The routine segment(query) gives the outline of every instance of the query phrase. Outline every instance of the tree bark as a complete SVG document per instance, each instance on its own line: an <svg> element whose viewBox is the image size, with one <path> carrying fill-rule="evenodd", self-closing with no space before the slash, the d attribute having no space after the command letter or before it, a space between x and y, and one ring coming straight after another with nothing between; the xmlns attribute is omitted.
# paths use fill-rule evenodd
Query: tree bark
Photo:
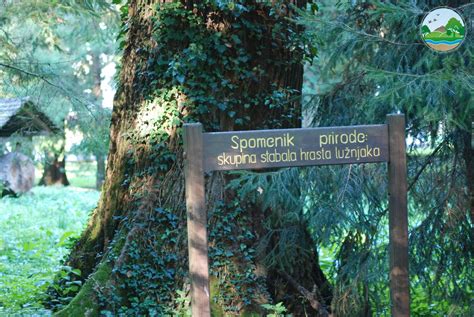
<svg viewBox="0 0 474 317"><path fill-rule="evenodd" d="M469 212L469 216L472 224L474 221L474 142L473 138L474 136L474 132L468 131L469 124L473 125L473 123L468 117L465 123L465 130L460 130L457 132L459 136L460 142L461 152L464 163L464 167L466 175L467 195L467 204Z"/></svg>
<svg viewBox="0 0 474 317"><path fill-rule="evenodd" d="M85 284L70 304L57 315L64 316L95 314L101 309L116 314L156 314L175 313L180 306L176 292L188 289L186 237L182 234L186 230L181 122L201 121L206 130L223 130L300 127L300 98L303 72L301 52L281 40L276 25L296 12L288 6L274 7L256 2L237 15L233 10L224 13L216 7L195 5L190 0L170 11L155 8L156 4L170 1L129 1L127 24L128 32L125 46L119 87L114 102L105 182L99 203L78 243L74 248L66 264L81 270ZM261 209L257 203L238 202L238 193L226 189L226 184L236 176L215 173L206 179L206 197L209 214L209 229L212 311L215 316L250 313L265 314L259 304L282 301L296 316L317 313L309 302L301 299L300 290L280 279L276 268L262 268L265 264L254 254L259 238L266 234L264 219L271 210ZM159 62L166 58L175 58L183 65L189 51L199 49L199 43L192 43L193 36L186 38L185 33L194 31L185 25L205 20L203 34L222 36L233 40L217 47L222 53L213 55L211 47L204 48L201 54L207 54L199 71L186 73L184 78L178 75L168 80L171 62ZM327 280L319 267L316 250L311 246L312 257L293 258L295 268L290 280L306 289L323 288L325 303L331 303ZM228 70L225 58L237 62L235 55L246 50L248 59L239 66L256 74L254 83L233 76L241 71ZM225 69L217 86L209 89L209 94L196 96L193 89L199 89L200 80L188 84L187 80L206 74L201 80L205 81L220 71L220 66ZM275 93L284 90L292 91L283 107L263 106L265 100L275 97ZM161 18L167 23L182 23L184 29L176 29L170 34L153 24ZM164 111L170 111L181 123L173 126L168 120L155 121ZM160 32L177 37L163 48L155 38ZM256 34L239 21L263 29L265 34ZM261 105L238 104L245 98L249 100L262 100ZM313 245L304 225L300 223L307 245ZM217 98L216 107L210 106L214 99L203 102L199 99L211 96ZM294 1L297 6L304 7L307 1ZM161 131L157 142L154 129ZM264 43L265 51L255 50ZM244 118L239 126L235 117ZM225 110L218 106L227 103ZM174 79L175 86L168 83ZM214 65L209 64L212 56Z"/></svg>
<svg viewBox="0 0 474 317"><path fill-rule="evenodd" d="M104 182L105 178L105 160L103 155L99 153L95 155L97 165L96 178L96 189L100 191Z"/></svg>
<svg viewBox="0 0 474 317"><path fill-rule="evenodd" d="M100 103L102 102L102 91L101 87L102 79L101 74L102 68L99 54L96 52L92 54L92 63L93 61L92 69L93 83L92 93L94 97L94 100L98 107L101 107ZM96 189L101 190L103 183L105 179L105 155L101 153L100 149L97 149L97 151L94 155L96 159L97 164L96 177Z"/></svg>
<svg viewBox="0 0 474 317"><path fill-rule="evenodd" d="M62 142L62 144L59 151L57 152L53 150L45 153L46 158L44 164L43 174L38 184L44 186L58 185L62 185L66 186L71 185L67 177L66 172L65 166L66 162L66 158L64 144L65 140L63 139L59 142Z"/></svg>

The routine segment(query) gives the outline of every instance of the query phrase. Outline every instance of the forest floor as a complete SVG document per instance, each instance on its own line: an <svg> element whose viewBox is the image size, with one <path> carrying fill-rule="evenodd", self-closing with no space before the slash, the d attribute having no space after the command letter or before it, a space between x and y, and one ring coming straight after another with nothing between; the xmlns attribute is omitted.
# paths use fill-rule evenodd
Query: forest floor
<svg viewBox="0 0 474 317"><path fill-rule="evenodd" d="M18 198L4 197L0 201L0 316L46 316L51 314L41 307L41 301L47 288L58 271L69 269L61 266L61 261L67 253L73 239L78 237L83 229L90 213L96 205L99 197L99 192L94 190L69 186L71 187L34 187L32 191ZM78 183L91 183L82 179ZM71 184L78 181L72 177Z"/></svg>

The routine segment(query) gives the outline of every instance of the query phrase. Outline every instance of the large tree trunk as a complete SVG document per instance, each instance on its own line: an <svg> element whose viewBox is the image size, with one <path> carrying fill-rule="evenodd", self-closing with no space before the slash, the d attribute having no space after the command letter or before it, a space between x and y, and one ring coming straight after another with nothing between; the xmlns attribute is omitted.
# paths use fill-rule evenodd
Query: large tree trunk
<svg viewBox="0 0 474 317"><path fill-rule="evenodd" d="M300 97L302 82L302 46L297 36L299 29L286 18L296 13L291 7L246 2L245 7L198 5L189 1L181 5L175 3L156 8L157 1L134 0L129 2L127 26L128 30L119 85L112 115L111 140L105 181L100 202L66 264L81 270L83 278L88 278L81 290L67 307L59 312L60 316L96 315L100 308L115 315L166 314L176 315L181 304L179 290L188 290L185 210L181 127L183 122L201 121L207 131L294 127L300 126ZM260 208L258 202L240 201L240 192L226 190L226 184L236 176L214 172L207 179L207 205L209 212L209 231L212 310L214 315L253 313L263 314L260 303L283 301L295 316L325 314L331 295L327 280L319 267L317 253L304 223L299 223L301 244L307 247L300 256L286 261L294 268L289 274L277 266L266 266L265 255L255 253L259 240L272 228L265 227L265 219L273 211ZM299 7L305 6L306 1L294 1ZM278 234L274 234L272 243L278 243Z"/></svg>

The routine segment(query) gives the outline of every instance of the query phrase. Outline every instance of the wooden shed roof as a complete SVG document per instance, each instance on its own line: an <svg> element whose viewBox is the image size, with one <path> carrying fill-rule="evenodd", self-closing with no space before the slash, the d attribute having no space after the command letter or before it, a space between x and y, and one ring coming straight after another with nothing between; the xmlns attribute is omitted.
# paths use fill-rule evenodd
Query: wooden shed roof
<svg viewBox="0 0 474 317"><path fill-rule="evenodd" d="M14 98L10 99L0 99L0 137L8 137L15 133L24 136L32 136L53 133L57 133L60 131L56 125L27 98Z"/></svg>

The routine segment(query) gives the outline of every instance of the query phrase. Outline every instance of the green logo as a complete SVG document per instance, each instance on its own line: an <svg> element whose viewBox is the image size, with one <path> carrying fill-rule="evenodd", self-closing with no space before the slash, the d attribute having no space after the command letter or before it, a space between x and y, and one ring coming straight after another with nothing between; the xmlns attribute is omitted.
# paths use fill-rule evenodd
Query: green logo
<svg viewBox="0 0 474 317"><path fill-rule="evenodd" d="M421 32L422 38L425 44L435 51L446 52L454 50L462 44L466 36L465 24L463 19L460 14L453 9L445 7L441 7L433 10L426 14L421 25Z"/></svg>

